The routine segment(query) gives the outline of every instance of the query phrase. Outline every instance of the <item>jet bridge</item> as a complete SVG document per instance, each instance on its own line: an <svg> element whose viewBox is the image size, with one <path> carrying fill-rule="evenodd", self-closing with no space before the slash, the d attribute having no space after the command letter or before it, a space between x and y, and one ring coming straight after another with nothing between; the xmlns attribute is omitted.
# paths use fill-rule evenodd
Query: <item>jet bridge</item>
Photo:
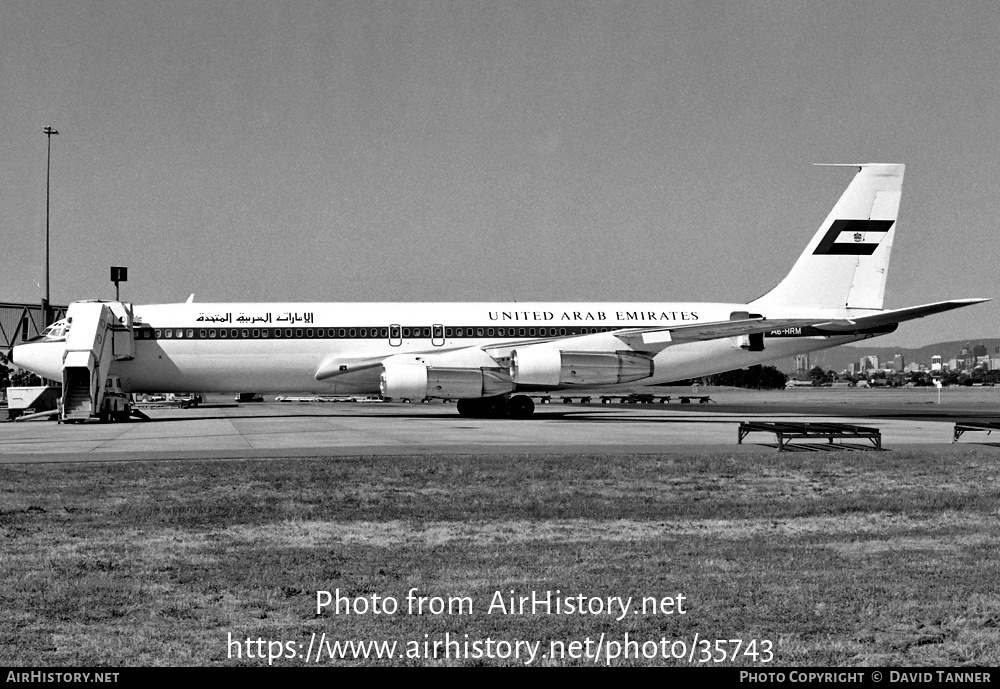
<svg viewBox="0 0 1000 689"><path fill-rule="evenodd" d="M96 416L105 419L123 420L128 418L130 410L126 400L114 380L109 384L109 375L115 362L134 358L133 325L131 304L120 302L82 301L72 303L67 310L68 331L63 362L63 391L60 409L60 422L80 422Z"/></svg>

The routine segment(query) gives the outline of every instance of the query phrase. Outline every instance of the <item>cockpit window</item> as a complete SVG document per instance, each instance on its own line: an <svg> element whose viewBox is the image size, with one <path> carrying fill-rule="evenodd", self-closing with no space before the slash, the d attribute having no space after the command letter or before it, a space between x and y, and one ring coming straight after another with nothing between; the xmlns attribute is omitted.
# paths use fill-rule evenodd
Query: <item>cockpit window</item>
<svg viewBox="0 0 1000 689"><path fill-rule="evenodd" d="M65 319L53 323L42 331L39 336L43 340L55 342L65 340L70 328L69 322Z"/></svg>

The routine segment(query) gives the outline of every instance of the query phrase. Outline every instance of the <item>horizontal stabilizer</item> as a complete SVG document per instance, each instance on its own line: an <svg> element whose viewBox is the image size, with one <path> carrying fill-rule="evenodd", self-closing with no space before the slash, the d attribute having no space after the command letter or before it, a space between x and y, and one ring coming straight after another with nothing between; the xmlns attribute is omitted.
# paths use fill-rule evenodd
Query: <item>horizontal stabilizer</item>
<svg viewBox="0 0 1000 689"><path fill-rule="evenodd" d="M969 298L964 299L945 301L893 310L889 310L876 314L854 318L819 323L815 326L823 331L836 332L852 332L894 324L980 303L991 300L986 298Z"/></svg>

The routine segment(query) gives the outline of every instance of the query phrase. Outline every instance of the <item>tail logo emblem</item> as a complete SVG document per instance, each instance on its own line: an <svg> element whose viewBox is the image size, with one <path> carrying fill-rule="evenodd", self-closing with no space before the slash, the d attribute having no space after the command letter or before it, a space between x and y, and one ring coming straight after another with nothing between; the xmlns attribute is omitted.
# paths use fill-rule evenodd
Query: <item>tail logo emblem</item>
<svg viewBox="0 0 1000 689"><path fill-rule="evenodd" d="M894 220L840 219L834 221L813 252L814 255L872 255L894 224Z"/></svg>

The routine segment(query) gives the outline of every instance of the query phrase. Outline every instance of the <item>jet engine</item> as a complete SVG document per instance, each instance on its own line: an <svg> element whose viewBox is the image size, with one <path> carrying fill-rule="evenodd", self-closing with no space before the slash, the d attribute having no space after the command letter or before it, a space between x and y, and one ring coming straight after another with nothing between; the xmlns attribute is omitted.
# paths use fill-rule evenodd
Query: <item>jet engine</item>
<svg viewBox="0 0 1000 689"><path fill-rule="evenodd" d="M566 385L605 385L632 382L652 376L654 364L650 355L628 351L608 352L584 352L566 351L544 347L530 347L512 351L510 371L513 382L519 385L553 386Z"/></svg>
<svg viewBox="0 0 1000 689"><path fill-rule="evenodd" d="M448 398L467 399L502 395L514 390L514 385L507 371L500 369L482 369L429 367L418 364L390 364L385 364L380 383L380 389L383 396L394 398L422 399L427 398Z"/></svg>

